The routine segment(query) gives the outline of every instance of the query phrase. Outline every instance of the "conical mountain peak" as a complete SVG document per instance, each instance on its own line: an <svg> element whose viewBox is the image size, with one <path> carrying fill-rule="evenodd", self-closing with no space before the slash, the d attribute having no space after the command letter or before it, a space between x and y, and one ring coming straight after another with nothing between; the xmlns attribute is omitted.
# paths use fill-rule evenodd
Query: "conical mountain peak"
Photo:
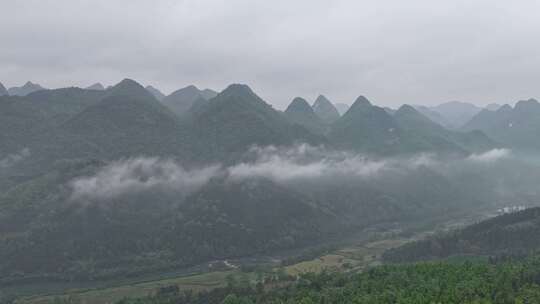
<svg viewBox="0 0 540 304"><path fill-rule="evenodd" d="M331 103L327 97L321 94L316 98L316 99L314 103L314 105L321 103Z"/></svg>
<svg viewBox="0 0 540 304"><path fill-rule="evenodd" d="M312 107L314 111L321 119L327 123L332 123L337 120L338 120L340 116L339 113L333 104L323 95L319 95L315 101Z"/></svg>
<svg viewBox="0 0 540 304"><path fill-rule="evenodd" d="M310 113L314 113L313 110L309 104L306 100L300 97L295 97L291 103L290 103L285 112L295 112Z"/></svg>
<svg viewBox="0 0 540 304"><path fill-rule="evenodd" d="M371 102L364 96L359 96L355 101L351 107L351 109L354 108L369 106L372 106Z"/></svg>
<svg viewBox="0 0 540 304"><path fill-rule="evenodd" d="M25 96L29 94L38 91L43 90L45 89L38 84L32 83L31 81L27 81L22 87L13 87L8 89L9 96L10 95Z"/></svg>
<svg viewBox="0 0 540 304"><path fill-rule="evenodd" d="M110 96L118 96L123 95L140 98L148 98L155 99L144 87L135 81L131 79L126 78L120 82L110 89Z"/></svg>
<svg viewBox="0 0 540 304"><path fill-rule="evenodd" d="M421 131L425 131L428 129L436 128L438 129L443 127L434 122L411 105L404 104L395 112L393 117L403 126L406 128L418 128L419 130L426 129Z"/></svg>
<svg viewBox="0 0 540 304"><path fill-rule="evenodd" d="M245 95L256 95L248 85L244 84L231 84L224 90L219 94L226 94Z"/></svg>
<svg viewBox="0 0 540 304"><path fill-rule="evenodd" d="M175 113L180 116L182 116L189 112L194 106L200 107L201 100L203 103L207 100L199 89L194 85L189 85L187 86L175 91L162 99L163 104L164 104Z"/></svg>
<svg viewBox="0 0 540 304"><path fill-rule="evenodd" d="M397 110L395 114L397 115L400 114L416 114L421 115L415 108L410 105L406 104L404 104Z"/></svg>
<svg viewBox="0 0 540 304"><path fill-rule="evenodd" d="M231 84L216 97L218 100L222 100L236 99L246 101L254 102L260 104L269 105L257 95L256 95L248 85L242 84Z"/></svg>
<svg viewBox="0 0 540 304"><path fill-rule="evenodd" d="M356 112L361 111L359 112L366 110L364 109L369 109L373 108L373 106L366 97L362 96L359 96L355 101L353 104L346 113L345 115Z"/></svg>

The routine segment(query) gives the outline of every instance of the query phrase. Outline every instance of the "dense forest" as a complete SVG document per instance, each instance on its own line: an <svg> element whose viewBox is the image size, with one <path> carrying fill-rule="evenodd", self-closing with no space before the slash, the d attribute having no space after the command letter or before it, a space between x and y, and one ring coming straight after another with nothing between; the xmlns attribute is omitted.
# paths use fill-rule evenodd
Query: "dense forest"
<svg viewBox="0 0 540 304"><path fill-rule="evenodd" d="M384 254L384 259L389 262L405 262L419 260L444 258L452 256L464 256L471 255L475 256L506 255L524 255L540 249L540 208L531 208L519 212L501 215L458 230L436 235L426 239L410 243L398 248L390 250Z"/></svg>
<svg viewBox="0 0 540 304"><path fill-rule="evenodd" d="M335 273L307 274L277 288L266 289L261 285L256 283L240 285L236 284L228 287L198 294L181 292L173 287L164 288L153 297L134 300L123 300L118 304L173 304L244 304L265 303L269 304L286 303L298 303L302 304L315 303L337 304L348 303L409 303L414 304L449 303L538 303L540 299L540 257L534 256L526 259L493 259L489 261L455 261L425 262L414 264L379 266L359 274Z"/></svg>

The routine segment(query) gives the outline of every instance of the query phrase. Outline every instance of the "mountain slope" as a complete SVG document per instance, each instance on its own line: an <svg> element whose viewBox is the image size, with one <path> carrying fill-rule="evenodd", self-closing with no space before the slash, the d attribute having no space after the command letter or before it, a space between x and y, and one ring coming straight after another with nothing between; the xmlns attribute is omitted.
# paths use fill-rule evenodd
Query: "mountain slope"
<svg viewBox="0 0 540 304"><path fill-rule="evenodd" d="M532 208L522 211L495 217L450 233L435 236L421 241L410 243L386 253L384 258L388 261L397 262L444 258L455 255L490 255L513 254L523 254L540 249L540 208Z"/></svg>
<svg viewBox="0 0 540 304"><path fill-rule="evenodd" d="M151 93L157 100L162 101L165 97L165 96L161 91L154 87L150 85L146 86L145 89Z"/></svg>
<svg viewBox="0 0 540 304"><path fill-rule="evenodd" d="M343 148L354 149L366 152L379 153L385 154L398 152L403 149L402 132L394 119L382 108L374 106L364 97L360 96L343 116L333 124L329 136L330 140Z"/></svg>
<svg viewBox="0 0 540 304"><path fill-rule="evenodd" d="M340 115L334 105L323 95L319 95L312 106L315 113L317 115L326 123L332 123L339 119Z"/></svg>
<svg viewBox="0 0 540 304"><path fill-rule="evenodd" d="M536 151L540 149L540 103L533 99L519 101L514 108L507 105L501 107L496 111L483 110L474 117L462 128L465 130L479 130L484 132L489 136L500 142L513 148Z"/></svg>
<svg viewBox="0 0 540 304"><path fill-rule="evenodd" d="M427 117L432 121L446 128L452 128L452 124L449 122L438 112L429 107L420 105L414 105L414 108L422 114Z"/></svg>
<svg viewBox="0 0 540 304"><path fill-rule="evenodd" d="M201 96L205 99L208 100L217 96L218 94L219 93L215 91L210 89L204 89L200 91Z"/></svg>
<svg viewBox="0 0 540 304"><path fill-rule="evenodd" d="M461 132L449 130L435 123L423 115L413 107L408 105L403 105L393 116L396 120L399 126L408 133L410 137L418 138L417 145L427 151L463 154L474 152L486 151L495 147L495 143L486 136L480 132Z"/></svg>
<svg viewBox="0 0 540 304"><path fill-rule="evenodd" d="M194 116L192 120L196 137L202 140L209 154L215 157L240 153L253 145L286 145L298 141L313 143L319 143L323 140L318 136L313 135L303 127L291 125L283 115L274 109L254 93L247 85L233 84L195 111Z"/></svg>
<svg viewBox="0 0 540 304"><path fill-rule="evenodd" d="M10 95L9 94L7 90L1 82L0 85L0 96Z"/></svg>
<svg viewBox="0 0 540 304"><path fill-rule="evenodd" d="M178 90L163 98L162 103L175 113L180 116L184 115L196 104L200 101L209 99L215 97L214 91L208 89L201 91L196 86L191 85L184 88Z"/></svg>
<svg viewBox="0 0 540 304"><path fill-rule="evenodd" d="M54 141L49 141L48 136L54 129L67 120L87 107L96 103L104 97L105 91L98 91L86 90L78 88L64 88L66 89L46 90L38 91L23 97L15 96L6 96L0 97L0 130L9 130L9 132L0 132L0 141L3 143L0 147L0 153L4 153L13 152L24 148L39 149L49 145L54 145Z"/></svg>
<svg viewBox="0 0 540 304"><path fill-rule="evenodd" d="M341 116L345 114L346 112L350 107L348 104L342 103L337 103L334 105L340 115Z"/></svg>
<svg viewBox="0 0 540 304"><path fill-rule="evenodd" d="M313 110L304 98L296 97L289 105L284 113L288 120L292 123L297 124L304 127L308 130L315 134L325 134L327 127L320 117L315 114Z"/></svg>
<svg viewBox="0 0 540 304"><path fill-rule="evenodd" d="M473 104L464 102L454 101L444 103L431 108L434 111L440 114L448 124L447 127L455 128L459 128L468 122L471 118L482 110L482 108L478 107Z"/></svg>
<svg viewBox="0 0 540 304"><path fill-rule="evenodd" d="M181 154L186 149L183 145L188 137L186 131L178 121L175 115L162 105L144 88L132 80L126 79L109 90L106 97L98 103L87 108L65 123L61 127L64 132L84 140L96 153L106 155L106 157L122 157L148 154L153 155L174 155Z"/></svg>

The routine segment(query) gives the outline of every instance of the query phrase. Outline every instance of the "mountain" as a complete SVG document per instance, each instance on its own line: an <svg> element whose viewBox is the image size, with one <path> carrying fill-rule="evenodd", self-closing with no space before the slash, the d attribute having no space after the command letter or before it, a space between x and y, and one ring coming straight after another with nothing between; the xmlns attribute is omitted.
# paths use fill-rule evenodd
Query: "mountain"
<svg viewBox="0 0 540 304"><path fill-rule="evenodd" d="M313 143L319 143L323 141L322 137L314 135L301 126L293 125L280 113L274 109L253 92L247 85L233 84L195 111L192 119L196 138L200 139L207 151L215 157L240 153L253 145L286 145L298 141Z"/></svg>
<svg viewBox="0 0 540 304"><path fill-rule="evenodd" d="M492 103L487 105L483 108L491 111L497 111L500 107L501 109L502 105L496 103Z"/></svg>
<svg viewBox="0 0 540 304"><path fill-rule="evenodd" d="M145 89L151 93L157 100L162 101L165 97L165 96L161 91L150 85L146 86Z"/></svg>
<svg viewBox="0 0 540 304"><path fill-rule="evenodd" d="M144 88L133 80L125 79L107 91L106 97L99 102L88 107L62 125L61 129L66 133L76 138L82 139L86 144L87 150L107 158L147 155L182 155L187 148L185 140L189 137L186 129L180 123L175 115L160 103Z"/></svg>
<svg viewBox="0 0 540 304"><path fill-rule="evenodd" d="M415 109L417 110L432 121L446 128L452 128L453 125L448 121L447 121L445 117L435 110L429 107L420 105L414 105Z"/></svg>
<svg viewBox="0 0 540 304"><path fill-rule="evenodd" d="M318 115L324 122L328 123L332 123L339 119L340 115L338 111L332 103L323 95L319 95L312 106L313 109L316 115Z"/></svg>
<svg viewBox="0 0 540 304"><path fill-rule="evenodd" d="M432 110L440 114L444 119L447 123L447 127L455 128L459 128L466 124L471 118L480 112L483 108L478 107L473 104L464 102L454 101L449 102L445 103L429 108Z"/></svg>
<svg viewBox="0 0 540 304"><path fill-rule="evenodd" d="M210 89L204 89L200 91L201 96L205 99L208 100L217 96L218 94L219 93L215 91Z"/></svg>
<svg viewBox="0 0 540 304"><path fill-rule="evenodd" d="M389 114L393 116L396 112L398 110L388 107L384 107L383 109Z"/></svg>
<svg viewBox="0 0 540 304"><path fill-rule="evenodd" d="M532 150L536 150L540 149L540 103L533 99L519 101L513 108L508 105L501 106L497 111L483 110L471 119L463 128L463 130L478 130L482 131L492 138L508 146L519 149Z"/></svg>
<svg viewBox="0 0 540 304"><path fill-rule="evenodd" d="M348 110L350 106L348 104L342 103L337 103L334 105L338 112L341 116Z"/></svg>
<svg viewBox="0 0 540 304"><path fill-rule="evenodd" d="M282 248L289 248L315 241L328 235L329 230L335 229L335 226L340 226L335 215L309 197L264 179L255 179L250 181L240 182L212 182L193 195L188 198L182 207L186 223L174 233L179 239L194 240L190 242L180 243L178 249L186 257L193 256L195 252L206 260L218 257L242 256L247 253L266 252ZM198 252L210 238L212 242L211 252Z"/></svg>
<svg viewBox="0 0 540 304"><path fill-rule="evenodd" d="M364 96L360 96L343 116L333 124L329 135L329 139L341 147L359 150L366 152L381 153L385 154L394 153L401 149L403 144L402 139L402 132L398 125L391 115L382 108L372 105Z"/></svg>
<svg viewBox="0 0 540 304"><path fill-rule="evenodd" d="M394 118L401 129L407 132L408 137L415 140L414 145L419 148L426 151L465 154L484 151L491 149L495 147L495 143L486 136L480 132L462 132L449 130L432 121L427 117L423 115L413 107L408 105L402 105L394 115Z"/></svg>
<svg viewBox="0 0 540 304"><path fill-rule="evenodd" d="M105 87L100 83L96 83L92 85L87 87L86 89L89 90L101 90L99 91L105 90Z"/></svg>
<svg viewBox="0 0 540 304"><path fill-rule="evenodd" d="M7 90L3 85L4 84L0 83L0 96L2 96L9 95L9 94Z"/></svg>
<svg viewBox="0 0 540 304"><path fill-rule="evenodd" d="M304 127L308 130L315 134L325 134L327 127L326 125L319 116L317 116L311 107L304 98L296 97L287 108L284 113L288 120L292 123L300 125Z"/></svg>
<svg viewBox="0 0 540 304"><path fill-rule="evenodd" d="M365 152L386 154L424 152L438 152L462 155L469 153L493 148L495 144L481 132L473 132L465 133L454 131L450 131L432 121L411 106L407 105L402 106L392 115L385 109L372 105L365 97L360 96L346 113L337 121L333 125L328 138L341 147L360 150Z"/></svg>
<svg viewBox="0 0 540 304"><path fill-rule="evenodd" d="M16 96L25 96L33 92L35 92L40 90L44 90L45 89L38 84L35 84L29 81L26 84L21 87L13 87L8 89L8 91L9 95Z"/></svg>
<svg viewBox="0 0 540 304"><path fill-rule="evenodd" d="M499 216L471 225L459 230L433 236L423 240L407 244L401 247L386 252L384 256L385 260L393 262L407 262L421 260L446 258L452 256L470 256L523 255L540 249L540 208L531 208L526 210Z"/></svg>
<svg viewBox="0 0 540 304"><path fill-rule="evenodd" d="M87 107L100 101L105 95L105 91L100 91L86 90L78 88L63 88L65 89L45 90L38 91L22 97L18 96L6 96L0 97L0 130L9 130L9 132L0 132L0 141L2 144L0 147L0 153L12 153L21 149L28 148L32 150L38 149L41 150L48 146L55 146L58 142L50 139L48 136L55 132L57 127Z"/></svg>
<svg viewBox="0 0 540 304"><path fill-rule="evenodd" d="M187 113L196 103L215 97L214 91L208 89L201 91L196 86L191 85L184 88L178 90L174 92L162 99L162 103L165 105L175 113L180 116L182 116Z"/></svg>

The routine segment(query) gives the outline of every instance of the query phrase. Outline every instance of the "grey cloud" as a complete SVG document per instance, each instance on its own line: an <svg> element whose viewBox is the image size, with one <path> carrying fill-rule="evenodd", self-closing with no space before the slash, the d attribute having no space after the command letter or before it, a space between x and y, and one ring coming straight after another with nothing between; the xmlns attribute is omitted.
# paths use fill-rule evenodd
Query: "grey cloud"
<svg viewBox="0 0 540 304"><path fill-rule="evenodd" d="M207 183L212 177L216 176L220 169L219 166L211 166L199 169L187 170L173 160L154 158L139 157L125 160L120 160L112 163L99 170L95 175L77 178L69 183L72 189L71 199L76 200L104 200L135 193L152 190L159 190L172 191L182 196L187 195Z"/></svg>
<svg viewBox="0 0 540 304"><path fill-rule="evenodd" d="M11 167L27 158L31 155L30 150L31 149L25 148L22 149L16 153L11 154L7 155L2 158L0 158L0 168L6 168Z"/></svg>
<svg viewBox="0 0 540 304"><path fill-rule="evenodd" d="M111 84L125 77L131 77L145 84L151 83L168 92L191 83L204 87L220 89L233 82L248 83L268 101L282 108L296 95L312 99L322 92L334 101L351 103L360 93L369 96L375 103L393 106L403 103L430 104L456 99L484 104L492 102L506 102L538 96L537 78L540 65L540 42L536 38L540 31L540 19L536 16L540 3L532 0L513 2L498 0L457 1L399 0L358 1L348 0L329 1L189 0L182 1L29 0L2 2L2 10L9 12L0 19L0 34L5 42L0 51L0 81L11 86L31 80L49 87L75 85L86 86L98 81Z"/></svg>
<svg viewBox="0 0 540 304"><path fill-rule="evenodd" d="M475 165L492 164L512 158L511 151L506 149L493 149L483 153L473 154L465 158L451 159L443 158L433 153L421 153L406 157L369 158L364 155L352 152L331 150L324 147L318 147L302 144L291 147L279 148L273 146L252 148L250 152L254 154L253 161L244 162L226 169L230 180L242 180L252 178L267 178L277 182L284 183L294 181L336 178L354 178L365 179L384 178L386 174L405 173L422 168L428 168L445 175L459 174L463 169L472 170Z"/></svg>
<svg viewBox="0 0 540 304"><path fill-rule="evenodd" d="M301 144L288 147L278 147L272 146L251 148L247 156L249 160L227 167L216 165L201 168L187 169L174 160L154 157L141 157L116 161L102 168L95 175L76 178L69 183L72 191L71 199L79 201L108 200L128 194L135 194L147 191L165 191L174 193L180 198L198 190L213 178L218 177L230 182L239 182L255 178L262 178L289 185L298 185L304 182L317 182L331 179L366 180L385 178L388 174L404 176L409 172L423 168L428 168L446 175L458 175L463 169L472 170L475 164L496 163L510 157L510 151L503 149L496 149L480 154L474 154L467 158L449 160L440 158L434 154L419 154L407 157L371 159L361 154L351 152L331 150L321 146L312 146L305 144Z"/></svg>
<svg viewBox="0 0 540 304"><path fill-rule="evenodd" d="M432 155L421 154L408 158L393 158L371 159L361 154L350 152L331 150L321 147L315 147L302 144L286 148L277 148L272 146L263 148L257 147L252 148L250 152L255 154L254 161L241 163L231 167L227 168L229 178L233 180L240 180L252 178L267 178L277 182L286 183L284 182L312 179L321 179L347 177L356 178L376 178L381 176L385 173L416 169L422 166L432 166L438 163Z"/></svg>
<svg viewBox="0 0 540 304"><path fill-rule="evenodd" d="M468 160L475 162L484 163L492 163L511 156L511 151L508 149L495 149L482 153L473 154L467 158L469 159Z"/></svg>

